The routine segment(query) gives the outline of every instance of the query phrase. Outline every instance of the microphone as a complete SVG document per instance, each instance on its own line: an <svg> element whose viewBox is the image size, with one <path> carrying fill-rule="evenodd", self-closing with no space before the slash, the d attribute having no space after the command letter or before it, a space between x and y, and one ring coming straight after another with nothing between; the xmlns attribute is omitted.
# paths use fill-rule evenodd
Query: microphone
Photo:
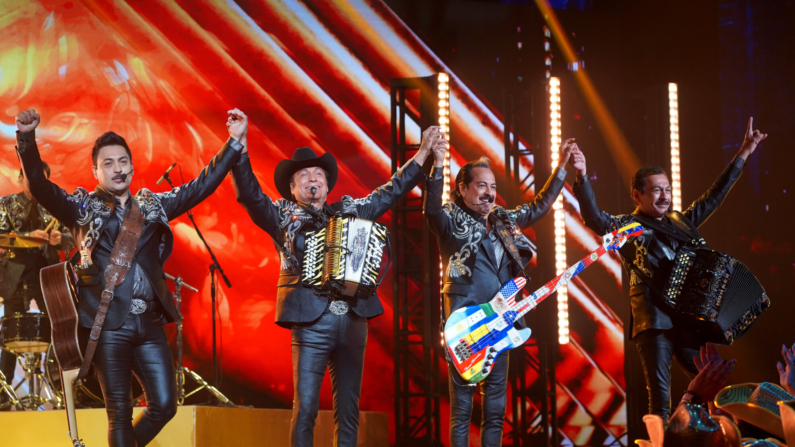
<svg viewBox="0 0 795 447"><path fill-rule="evenodd" d="M318 188L314 186L312 186L311 188L310 186L310 191L312 194L313 197L316 193Z"/></svg>
<svg viewBox="0 0 795 447"><path fill-rule="evenodd" d="M170 166L156 183L157 184L159 185L161 182L169 177L169 174L173 168L178 164L175 162Z"/></svg>
<svg viewBox="0 0 795 447"><path fill-rule="evenodd" d="M122 173L117 176L118 177L119 177L123 180L121 181L126 181L127 177L133 173L134 171L134 169L133 169L128 173Z"/></svg>
<svg viewBox="0 0 795 447"><path fill-rule="evenodd" d="M465 199L464 200L465 202L475 206L480 206L481 204L482 203L472 202ZM490 196L486 199L485 200L489 203L494 203L495 199L493 196ZM485 199L481 198L479 199L483 200Z"/></svg>

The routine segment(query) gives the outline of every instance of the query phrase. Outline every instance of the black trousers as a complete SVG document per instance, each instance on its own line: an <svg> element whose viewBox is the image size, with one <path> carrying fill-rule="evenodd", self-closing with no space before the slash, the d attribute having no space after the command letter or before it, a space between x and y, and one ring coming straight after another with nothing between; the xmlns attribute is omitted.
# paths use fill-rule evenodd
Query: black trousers
<svg viewBox="0 0 795 447"><path fill-rule="evenodd" d="M335 424L334 447L356 447L358 438L359 416L359 407L365 350L368 332L367 320L350 311L343 315L333 315L327 308L319 319L309 324L296 324L291 327L294 391L294 400L291 424L291 447L312 447L314 443L314 427L319 408L320 388L328 366L331 381Z"/></svg>
<svg viewBox="0 0 795 447"><path fill-rule="evenodd" d="M690 337L680 329L659 330L655 329L647 330L635 336L634 340L639 353L646 381L649 398L649 413L659 415L666 422L670 416L671 406L670 380L672 359L676 360L683 372L691 379L699 372L692 358L699 355L699 349L703 344Z"/></svg>
<svg viewBox="0 0 795 447"><path fill-rule="evenodd" d="M465 381L452 366L448 364L449 375L450 411L450 447L469 447L470 426L475 392L479 387L482 398L481 447L497 447L501 446L506 407L506 398L509 354L505 352L498 356L490 374L477 386L467 386Z"/></svg>
<svg viewBox="0 0 795 447"><path fill-rule="evenodd" d="M175 368L161 316L155 312L147 312L138 315L130 314L118 330L103 330L100 337L94 359L94 365L105 401L109 424L108 439L109 447L141 447L148 444L177 413L177 394ZM143 388L147 406L133 423L133 403L131 385L133 373Z"/></svg>
<svg viewBox="0 0 795 447"><path fill-rule="evenodd" d="M13 297L4 300L4 317L8 317L12 316L16 313L27 313L25 298L25 294L22 286L20 285ZM5 350L0 350L0 369L6 378L6 380L9 385L13 382L17 359L16 355ZM37 300L41 309L44 309L44 304L41 300Z"/></svg>

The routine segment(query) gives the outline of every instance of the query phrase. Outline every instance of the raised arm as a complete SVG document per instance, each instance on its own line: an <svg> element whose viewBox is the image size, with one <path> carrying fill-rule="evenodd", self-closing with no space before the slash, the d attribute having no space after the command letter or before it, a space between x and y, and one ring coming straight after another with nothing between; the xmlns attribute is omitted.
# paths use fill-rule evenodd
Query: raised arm
<svg viewBox="0 0 795 447"><path fill-rule="evenodd" d="M619 227L616 218L608 213L601 211L597 204L594 193L587 175L586 161L584 155L575 144L570 158L569 165L577 172L577 178L573 186L573 192L578 200L582 217L586 226L600 236L608 232L613 231Z"/></svg>
<svg viewBox="0 0 795 447"><path fill-rule="evenodd" d="M561 192L565 184L566 169L561 168L567 164L574 149L574 139L568 139L561 145L561 161L544 186L536 195L532 203L522 205L508 212L515 218L518 226L522 229L527 228L547 215L551 210L557 198Z"/></svg>
<svg viewBox="0 0 795 447"><path fill-rule="evenodd" d="M708 190L688 207L683 213L696 227L701 226L720 206L734 185L742 174L742 169L745 162L756 149L759 143L766 138L768 134L764 134L757 130L753 130L753 120L751 116L740 150L733 160L722 172Z"/></svg>
<svg viewBox="0 0 795 447"><path fill-rule="evenodd" d="M73 227L77 219L81 199L86 190L80 189L73 195L69 194L52 182L45 176L42 163L35 139L35 129L40 122L40 116L32 109L21 112L16 118L17 131L16 136L18 157L30 185L30 192L36 200L41 205L63 224L68 227Z"/></svg>
<svg viewBox="0 0 795 447"><path fill-rule="evenodd" d="M247 153L241 156L239 161L232 169L232 178L237 200L246 210L254 223L265 231L274 239L278 238L280 230L280 220L279 207L268 196L264 194L258 181L252 170L250 159Z"/></svg>
<svg viewBox="0 0 795 447"><path fill-rule="evenodd" d="M236 109L229 112L229 118L227 125L230 137L221 149L205 168L200 172L199 176L186 184L166 193L158 194L168 219L171 220L186 212L200 203L216 190L232 167L237 163L244 148L243 143L247 130L247 117Z"/></svg>
<svg viewBox="0 0 795 447"><path fill-rule="evenodd" d="M353 200L354 205L356 206L359 217L370 220L376 220L393 207L409 193L424 177L421 168L428 155L437 148L446 148L447 142L444 135L438 126L431 126L424 131L419 151L416 155L395 173L388 183L377 188L365 198Z"/></svg>

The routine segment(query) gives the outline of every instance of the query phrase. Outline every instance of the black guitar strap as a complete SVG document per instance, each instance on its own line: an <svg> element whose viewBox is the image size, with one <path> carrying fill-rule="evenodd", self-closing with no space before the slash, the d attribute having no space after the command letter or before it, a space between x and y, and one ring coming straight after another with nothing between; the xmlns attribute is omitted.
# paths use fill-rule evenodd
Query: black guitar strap
<svg viewBox="0 0 795 447"><path fill-rule="evenodd" d="M660 232L684 243L689 243L700 238L698 231L694 229L692 225L681 213L674 212L667 215L673 221L679 222L681 225L689 230L688 232L676 225L672 225L656 219L650 219L637 215L633 215L634 219L641 223L645 226Z"/></svg>
<svg viewBox="0 0 795 447"><path fill-rule="evenodd" d="M521 257L517 248L513 237L508 229L500 219L495 217L491 223L495 229L505 248L511 257L517 264L529 282L530 280L530 275L526 270L521 260Z"/></svg>

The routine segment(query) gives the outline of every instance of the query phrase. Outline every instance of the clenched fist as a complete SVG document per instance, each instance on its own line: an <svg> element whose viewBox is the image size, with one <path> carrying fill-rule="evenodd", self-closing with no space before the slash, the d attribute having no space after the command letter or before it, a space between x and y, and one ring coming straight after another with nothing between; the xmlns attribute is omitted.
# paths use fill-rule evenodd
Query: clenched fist
<svg viewBox="0 0 795 447"><path fill-rule="evenodd" d="M33 130L37 127L40 122L40 116L36 113L34 109L30 109L19 113L16 117L16 124L19 131L24 133L29 132Z"/></svg>

